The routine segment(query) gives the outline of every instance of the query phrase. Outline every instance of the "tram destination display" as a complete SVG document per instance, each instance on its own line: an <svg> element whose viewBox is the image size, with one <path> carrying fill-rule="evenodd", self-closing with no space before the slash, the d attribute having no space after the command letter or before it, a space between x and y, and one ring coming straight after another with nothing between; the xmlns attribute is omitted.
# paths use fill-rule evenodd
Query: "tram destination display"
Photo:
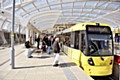
<svg viewBox="0 0 120 80"><path fill-rule="evenodd" d="M105 26L99 26L87 25L86 28L87 32L90 33L111 33L110 30L110 28Z"/></svg>

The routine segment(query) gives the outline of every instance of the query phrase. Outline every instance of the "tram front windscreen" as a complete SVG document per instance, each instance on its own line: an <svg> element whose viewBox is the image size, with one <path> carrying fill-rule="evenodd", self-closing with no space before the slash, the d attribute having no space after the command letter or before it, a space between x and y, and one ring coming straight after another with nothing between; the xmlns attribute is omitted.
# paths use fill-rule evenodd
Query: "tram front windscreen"
<svg viewBox="0 0 120 80"><path fill-rule="evenodd" d="M109 56L113 55L113 42L112 39L113 41L112 37L112 33L109 27L106 27L102 26L104 27L99 26L99 28L97 25L97 29L95 26L88 26L86 32L87 30L87 43L88 41L87 45L88 43L88 47L87 51L88 55L93 56Z"/></svg>

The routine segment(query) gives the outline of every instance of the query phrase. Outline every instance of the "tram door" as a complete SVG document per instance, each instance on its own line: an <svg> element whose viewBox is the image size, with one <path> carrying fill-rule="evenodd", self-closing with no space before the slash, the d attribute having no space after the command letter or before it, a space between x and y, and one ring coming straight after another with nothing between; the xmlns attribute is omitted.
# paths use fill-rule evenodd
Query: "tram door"
<svg viewBox="0 0 120 80"><path fill-rule="evenodd" d="M75 39L74 41L75 37L75 32L71 32L71 34L70 39L71 37L70 42L71 45L69 46L72 48L74 48Z"/></svg>
<svg viewBox="0 0 120 80"><path fill-rule="evenodd" d="M74 41L75 39L74 47L75 49L79 49L79 31L75 31L75 37Z"/></svg>
<svg viewBox="0 0 120 80"><path fill-rule="evenodd" d="M84 53L85 53L86 45L85 40L86 42L86 37L84 36L86 36L84 32L80 32L80 50Z"/></svg>

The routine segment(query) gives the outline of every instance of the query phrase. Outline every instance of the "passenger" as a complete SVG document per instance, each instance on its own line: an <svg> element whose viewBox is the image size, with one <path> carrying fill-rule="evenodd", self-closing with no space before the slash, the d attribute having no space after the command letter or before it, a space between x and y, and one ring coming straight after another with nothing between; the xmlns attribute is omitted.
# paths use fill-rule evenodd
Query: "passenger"
<svg viewBox="0 0 120 80"><path fill-rule="evenodd" d="M40 35L38 35L36 40L37 44L37 49L39 49L40 37Z"/></svg>
<svg viewBox="0 0 120 80"><path fill-rule="evenodd" d="M54 44L53 42L53 46L51 47L53 47L53 51L55 58L54 59L53 66L58 66L59 58L60 49L59 44L59 38L56 38Z"/></svg>
<svg viewBox="0 0 120 80"><path fill-rule="evenodd" d="M48 37L47 48L47 53L50 54L51 42L51 36Z"/></svg>
<svg viewBox="0 0 120 80"><path fill-rule="evenodd" d="M26 50L26 54L28 58L29 58L33 57L31 55L31 49L29 48L32 48L32 42L31 44L30 39L27 39L25 43Z"/></svg>
<svg viewBox="0 0 120 80"><path fill-rule="evenodd" d="M45 53L46 52L46 48L47 42L47 36L44 36L43 40L42 38L42 49Z"/></svg>
<svg viewBox="0 0 120 80"><path fill-rule="evenodd" d="M66 42L66 45L70 47L70 41L68 39Z"/></svg>
<svg viewBox="0 0 120 80"><path fill-rule="evenodd" d="M56 38L56 36L55 34L52 40L52 44L53 44Z"/></svg>
<svg viewBox="0 0 120 80"><path fill-rule="evenodd" d="M48 36L46 34L45 39L46 40L44 40L47 46L48 39Z"/></svg>
<svg viewBox="0 0 120 80"><path fill-rule="evenodd" d="M53 36L52 34L51 37L51 46L52 46ZM50 48L52 49L52 47Z"/></svg>
<svg viewBox="0 0 120 80"><path fill-rule="evenodd" d="M30 43L32 46L32 36L30 36Z"/></svg>

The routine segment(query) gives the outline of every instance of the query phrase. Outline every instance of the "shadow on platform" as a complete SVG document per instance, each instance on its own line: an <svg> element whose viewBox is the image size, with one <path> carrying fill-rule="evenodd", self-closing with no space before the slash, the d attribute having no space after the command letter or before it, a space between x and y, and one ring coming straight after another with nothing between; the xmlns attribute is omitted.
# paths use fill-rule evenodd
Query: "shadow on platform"
<svg viewBox="0 0 120 80"><path fill-rule="evenodd" d="M69 63L60 63L60 67L68 67L75 66L77 65L71 62Z"/></svg>
<svg viewBox="0 0 120 80"><path fill-rule="evenodd" d="M31 68L44 67L48 66L52 66L52 64L47 64L49 65L44 65L32 66L27 66L19 67L15 67L15 69L22 69ZM64 68L62 67L67 67L76 66L76 64L69 62L71 63L60 63L60 66L58 67Z"/></svg>
<svg viewBox="0 0 120 80"><path fill-rule="evenodd" d="M19 67L15 67L15 69L22 69L31 68L44 67L48 66L52 66L52 64L50 65L49 63L48 65L44 65L32 66L27 66Z"/></svg>
<svg viewBox="0 0 120 80"><path fill-rule="evenodd" d="M42 55L41 56L35 57L34 56L31 58L37 58L41 59L50 58L50 56L46 56Z"/></svg>

